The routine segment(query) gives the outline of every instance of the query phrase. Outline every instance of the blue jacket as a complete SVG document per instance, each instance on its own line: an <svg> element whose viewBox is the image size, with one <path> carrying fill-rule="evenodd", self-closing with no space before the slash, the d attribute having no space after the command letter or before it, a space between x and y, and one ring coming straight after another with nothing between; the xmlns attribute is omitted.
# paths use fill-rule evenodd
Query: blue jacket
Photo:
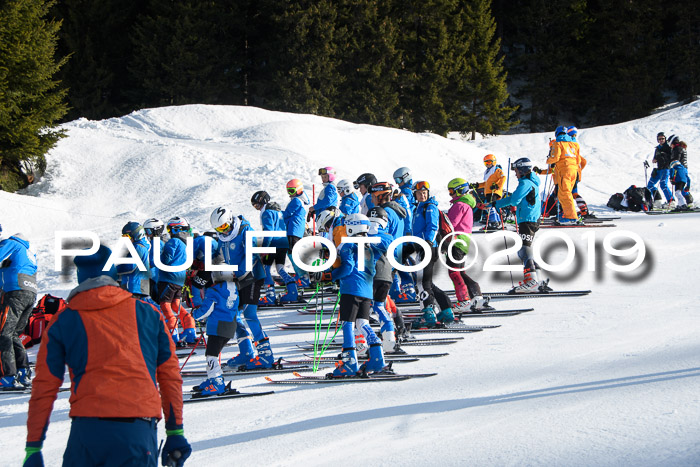
<svg viewBox="0 0 700 467"><path fill-rule="evenodd" d="M339 209L344 215L348 215L360 212L359 201L356 193L352 193L341 198Z"/></svg>
<svg viewBox="0 0 700 467"><path fill-rule="evenodd" d="M263 231L286 231L285 221L282 213L276 203L269 203L260 211L260 218ZM271 246L277 248L289 249L289 244L286 236L281 237L272 238L268 237L264 238L262 246L266 247Z"/></svg>
<svg viewBox="0 0 700 467"><path fill-rule="evenodd" d="M414 207L409 201L405 195L401 195L396 201L399 205L405 209L406 215L404 219L404 235L411 235L412 231L413 217L413 211Z"/></svg>
<svg viewBox="0 0 700 467"><path fill-rule="evenodd" d="M439 213L438 204L434 197L430 197L427 201L419 203L416 207L413 214L413 235L423 239L433 246L438 246L436 239L439 227Z"/></svg>
<svg viewBox="0 0 700 467"><path fill-rule="evenodd" d="M316 204L314 206L314 210L317 216L323 211L331 206L338 207L338 197L336 185L331 182L324 184L323 190L319 194Z"/></svg>
<svg viewBox="0 0 700 467"><path fill-rule="evenodd" d="M159 276L159 269L155 265L153 258L154 252L153 244L153 240L157 240L160 244L160 248L159 250L162 254L165 244L161 238L157 238L153 239L148 239L149 243L149 257L148 255L149 263L148 262L150 277L156 284L158 282Z"/></svg>
<svg viewBox="0 0 700 467"><path fill-rule="evenodd" d="M405 196L410 207L411 213L415 207L416 203L414 195L412 190L413 182L411 179L404 184L400 186L401 193Z"/></svg>
<svg viewBox="0 0 700 467"><path fill-rule="evenodd" d="M287 236L295 236L301 238L304 236L306 225L306 211L300 198L298 196L291 199L283 213L283 217L286 227Z"/></svg>
<svg viewBox="0 0 700 467"><path fill-rule="evenodd" d="M18 236L11 236L8 238L0 241L0 288L5 292L9 292L19 290L28 290L36 293L38 290L36 283L37 262L35 253L30 250L28 241ZM1 267L4 263L7 266Z"/></svg>
<svg viewBox="0 0 700 467"><path fill-rule="evenodd" d="M670 169L670 179L672 183L685 183L685 189L690 189L690 179L687 168L682 165L680 165Z"/></svg>
<svg viewBox="0 0 700 467"><path fill-rule="evenodd" d="M223 256L225 263L229 265L236 265L238 269L235 276L240 277L249 272L246 268L246 244L245 240L248 232L253 231L251 225L243 216L239 216L241 223L238 233L235 236L231 235L227 237L222 235L219 236L220 252ZM265 278L265 271L258 255L253 255L252 273L255 279Z"/></svg>
<svg viewBox="0 0 700 467"><path fill-rule="evenodd" d="M538 175L532 172L526 177L520 178L514 193L495 202L495 207L499 209L508 206L517 206L516 211L517 223L532 222L538 222L542 212L541 205L541 197L539 191L540 180Z"/></svg>
<svg viewBox="0 0 700 467"><path fill-rule="evenodd" d="M161 253L161 262L167 266L174 266L183 265L187 262L186 246L185 241L178 237L172 237L164 246ZM158 282L169 283L180 286L184 286L186 275L186 268L181 271L175 272L171 272L160 270L158 274Z"/></svg>
<svg viewBox="0 0 700 467"><path fill-rule="evenodd" d="M372 244L364 251L364 271L359 271L358 260L358 245L353 243L342 243L338 249L338 255L341 259L341 263L339 267L332 270L331 276L333 281L340 280L340 291L341 295L351 295L371 299L373 298L373 283L375 272L375 266L377 261L382 255L386 253L388 246L391 242L390 237L387 235L380 237L383 241L378 244Z"/></svg>
<svg viewBox="0 0 700 467"><path fill-rule="evenodd" d="M193 252L194 260L202 262L206 261L205 260L205 244L207 236L201 235L193 239ZM211 252L212 256L210 260L214 258L218 255L219 247L219 242L215 238L211 238Z"/></svg>
<svg viewBox="0 0 700 467"><path fill-rule="evenodd" d="M149 258L151 247L148 238L144 237L137 242L132 243L139 257L148 270L144 271L140 271L136 264L123 264L117 265L117 271L121 285L121 287L133 294L148 295L150 289Z"/></svg>
<svg viewBox="0 0 700 467"><path fill-rule="evenodd" d="M232 282L220 282L205 290L205 296L199 307L192 310L192 315L194 319L199 320L207 319L206 330L207 335L222 335L217 332L219 326L219 322L228 323L232 323L236 321L236 317L238 312L239 298L236 284ZM199 293L199 289L195 289L195 292Z"/></svg>

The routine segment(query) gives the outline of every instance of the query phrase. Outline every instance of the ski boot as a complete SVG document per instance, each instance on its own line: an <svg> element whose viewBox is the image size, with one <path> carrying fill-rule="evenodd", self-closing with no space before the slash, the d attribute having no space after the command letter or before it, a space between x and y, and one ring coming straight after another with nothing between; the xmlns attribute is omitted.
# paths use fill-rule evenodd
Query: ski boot
<svg viewBox="0 0 700 467"><path fill-rule="evenodd" d="M396 335L395 331L381 331L382 342L382 346L385 353L394 352L397 345Z"/></svg>
<svg viewBox="0 0 700 467"><path fill-rule="evenodd" d="M406 287L402 287L402 293L397 296L394 300L397 304L404 303L413 303L417 302L417 297L415 288L412 286L408 286Z"/></svg>
<svg viewBox="0 0 700 467"><path fill-rule="evenodd" d="M436 319L438 321L446 325L454 322L455 320L453 312L451 308L447 308L443 310L442 310L437 314Z"/></svg>
<svg viewBox="0 0 700 467"><path fill-rule="evenodd" d="M230 368L238 368L239 366L247 364L250 360L255 358L255 354L250 337L246 337L238 340L239 349L240 353L235 357L230 359L226 362L226 366Z"/></svg>
<svg viewBox="0 0 700 467"><path fill-rule="evenodd" d="M15 375L6 376L0 377L0 390L20 390L25 388L17 379Z"/></svg>
<svg viewBox="0 0 700 467"><path fill-rule="evenodd" d="M365 336L359 329L355 328L354 330L355 340L355 344L356 356L362 359L367 358L368 352L368 347Z"/></svg>
<svg viewBox="0 0 700 467"><path fill-rule="evenodd" d="M477 295L472 298L471 302L472 304L471 309L467 312L477 312L481 311L485 308L489 307L489 299L484 297L480 295Z"/></svg>
<svg viewBox="0 0 700 467"><path fill-rule="evenodd" d="M310 279L308 275L303 275L305 276L298 277L295 282L297 286L303 289L304 288L309 288L311 284L310 283Z"/></svg>
<svg viewBox="0 0 700 467"><path fill-rule="evenodd" d="M19 368L17 374L16 378L19 383L26 388L31 388L32 384L31 379L32 373L30 368Z"/></svg>
<svg viewBox="0 0 700 467"><path fill-rule="evenodd" d="M274 286L268 286L263 297L262 295L259 300L259 306L272 306L277 304L277 299Z"/></svg>
<svg viewBox="0 0 700 467"><path fill-rule="evenodd" d="M180 337L180 340L185 340L183 341L187 344L194 344L196 341L196 333L194 328L188 328L190 329L185 329Z"/></svg>
<svg viewBox="0 0 700 467"><path fill-rule="evenodd" d="M436 327L437 319L432 305L428 305L425 309L422 310L423 316L414 322L412 328L421 328L423 327L428 328L432 328Z"/></svg>
<svg viewBox="0 0 700 467"><path fill-rule="evenodd" d="M468 313L470 312L473 305L472 301L468 299L462 301L458 301L454 307L453 308L453 312L460 313Z"/></svg>
<svg viewBox="0 0 700 467"><path fill-rule="evenodd" d="M258 355L257 357L253 358L246 363L246 369L268 369L273 368L275 361L268 338L265 338L257 343L256 348Z"/></svg>
<svg viewBox="0 0 700 467"><path fill-rule="evenodd" d="M537 278L537 271L529 269L525 269L524 274L524 280L517 286L511 289L511 293L535 293L539 291L540 284Z"/></svg>
<svg viewBox="0 0 700 467"><path fill-rule="evenodd" d="M380 373L384 374L385 369L391 372L387 374L393 374L393 372L387 367L385 362L381 344L377 343L371 345L369 349L369 360L360 366L360 371L363 373L373 374Z"/></svg>
<svg viewBox="0 0 700 467"><path fill-rule="evenodd" d="M296 282L290 282L286 284L287 293L281 296L279 300L281 304L282 303L297 302L299 301L299 296L297 284Z"/></svg>
<svg viewBox="0 0 700 467"><path fill-rule="evenodd" d="M179 332L178 328L177 327L171 330L171 336L173 340L173 341L176 345L177 346L180 341Z"/></svg>
<svg viewBox="0 0 700 467"><path fill-rule="evenodd" d="M335 378L355 376L359 370L358 365L356 349L352 348L346 349L344 348L341 354L341 360L336 363L336 367L331 374L331 377Z"/></svg>
<svg viewBox="0 0 700 467"><path fill-rule="evenodd" d="M224 393L226 390L226 386L224 381L223 376L218 376L213 378L209 378L202 383L198 386L199 390L198 392L203 395L216 395Z"/></svg>

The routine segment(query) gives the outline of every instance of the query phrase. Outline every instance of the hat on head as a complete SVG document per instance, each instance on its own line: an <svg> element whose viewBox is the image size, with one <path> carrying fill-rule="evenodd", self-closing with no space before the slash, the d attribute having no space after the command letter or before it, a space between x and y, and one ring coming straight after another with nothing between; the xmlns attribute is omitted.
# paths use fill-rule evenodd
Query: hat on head
<svg viewBox="0 0 700 467"><path fill-rule="evenodd" d="M77 268L77 276L79 284L88 279L103 275L108 276L115 280L117 279L117 272L114 264L108 271L102 271L112 253L111 249L101 244L97 252L88 256L76 256L74 259L74 263Z"/></svg>

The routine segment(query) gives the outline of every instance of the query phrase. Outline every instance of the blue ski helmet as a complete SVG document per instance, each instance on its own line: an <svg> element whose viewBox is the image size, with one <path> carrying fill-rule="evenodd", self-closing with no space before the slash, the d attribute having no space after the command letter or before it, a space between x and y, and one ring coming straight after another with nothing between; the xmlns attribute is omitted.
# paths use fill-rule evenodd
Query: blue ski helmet
<svg viewBox="0 0 700 467"><path fill-rule="evenodd" d="M567 134L572 137L576 137L578 132L577 128L574 126L570 127L569 127L567 131Z"/></svg>
<svg viewBox="0 0 700 467"><path fill-rule="evenodd" d="M563 133L564 135L567 131L567 128L564 126L558 126L555 130L555 136L559 136L558 135Z"/></svg>

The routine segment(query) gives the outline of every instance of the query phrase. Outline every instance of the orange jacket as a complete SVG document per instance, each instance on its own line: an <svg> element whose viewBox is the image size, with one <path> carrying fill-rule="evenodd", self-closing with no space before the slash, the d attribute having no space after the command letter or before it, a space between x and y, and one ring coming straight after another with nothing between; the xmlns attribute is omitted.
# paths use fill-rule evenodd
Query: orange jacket
<svg viewBox="0 0 700 467"><path fill-rule="evenodd" d="M151 305L135 299L108 276L99 276L85 281L72 291L67 307L54 316L45 332L37 358L36 375L29 404L27 445L41 447L58 390L63 382L66 364L69 368L71 383L70 416L121 418L144 417L166 418L166 429L182 428L182 383L174 345L160 312Z"/></svg>
<svg viewBox="0 0 700 467"><path fill-rule="evenodd" d="M503 191L506 180L506 177L501 168L500 165L495 165L494 170L488 169L486 170L485 175L486 180L478 184L478 188L484 188L484 194L487 195L494 193L498 194L501 198L503 195ZM491 187L494 183L498 185L498 188L494 190Z"/></svg>
<svg viewBox="0 0 700 467"><path fill-rule="evenodd" d="M579 157L577 154L578 143L567 141L557 141L552 144L549 157L547 160L547 164L555 164L554 171L562 173L572 169L578 171Z"/></svg>

